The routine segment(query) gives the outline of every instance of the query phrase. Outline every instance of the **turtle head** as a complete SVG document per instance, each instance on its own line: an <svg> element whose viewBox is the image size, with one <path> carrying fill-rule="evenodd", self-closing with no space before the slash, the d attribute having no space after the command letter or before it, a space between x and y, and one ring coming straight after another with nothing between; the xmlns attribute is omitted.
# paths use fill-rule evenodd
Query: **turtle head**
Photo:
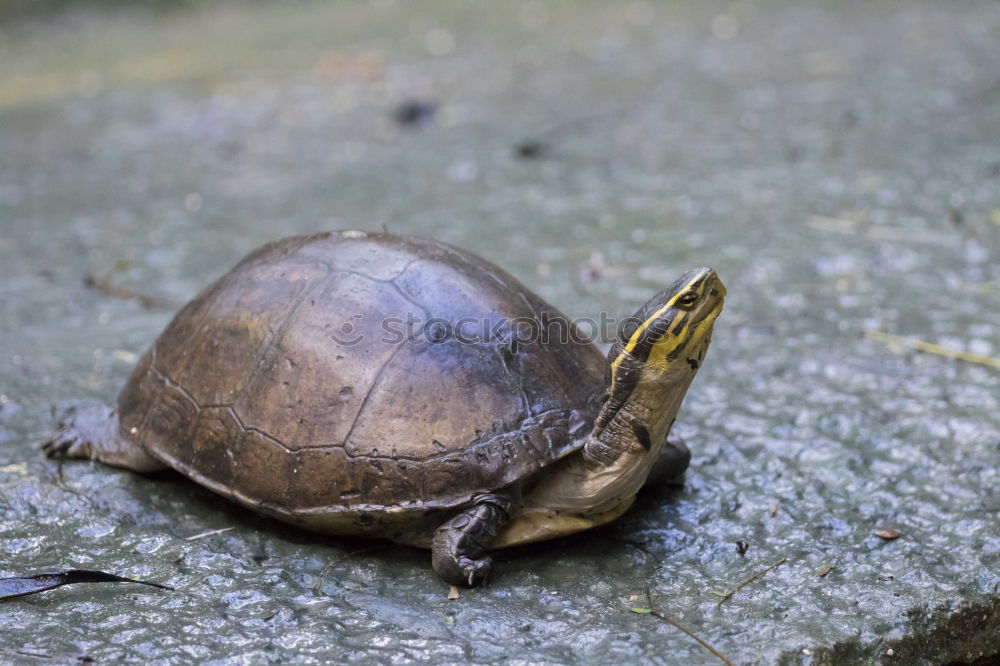
<svg viewBox="0 0 1000 666"><path fill-rule="evenodd" d="M709 268L700 268L688 272L668 287L657 294L619 327L619 333L608 354L606 373L609 395L597 419L594 435L599 436L620 413L625 412L632 430L644 430L656 437L665 437L682 399L705 357L714 323L722 309L726 290L715 271Z"/></svg>
<svg viewBox="0 0 1000 666"><path fill-rule="evenodd" d="M560 510L571 509L577 517L585 516L590 525L598 525L616 517L627 509L639 488L647 481L654 467L665 461L663 472L681 473L687 465L687 457L662 456L669 431L682 400L707 351L714 323L721 311L726 290L713 269L701 268L689 272L655 296L619 327L618 335L609 353L607 367L608 395L578 453L530 492L529 502L534 506L555 509L552 525L560 526Z"/></svg>

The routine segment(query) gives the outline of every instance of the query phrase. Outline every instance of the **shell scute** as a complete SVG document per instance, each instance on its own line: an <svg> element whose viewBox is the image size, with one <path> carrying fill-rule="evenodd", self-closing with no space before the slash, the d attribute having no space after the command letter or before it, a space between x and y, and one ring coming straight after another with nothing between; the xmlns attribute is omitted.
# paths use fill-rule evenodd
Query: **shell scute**
<svg viewBox="0 0 1000 666"><path fill-rule="evenodd" d="M262 504L285 507L288 500L288 490L299 484L299 471L296 465L296 458L280 443L270 436L255 430L245 430L242 436L235 445L231 485L224 485L223 488L230 489L249 500L252 505Z"/></svg>
<svg viewBox="0 0 1000 666"><path fill-rule="evenodd" d="M168 382L162 378L157 378L160 387L155 400L149 407L148 417L138 435L138 440L144 447L162 451L168 455L186 454L188 435L197 419L199 412L199 407L186 392Z"/></svg>
<svg viewBox="0 0 1000 666"><path fill-rule="evenodd" d="M402 501L409 498L422 498L423 492L419 463L385 457L377 458L360 458L356 462L361 468L359 489L362 497L384 497L388 499Z"/></svg>
<svg viewBox="0 0 1000 666"><path fill-rule="evenodd" d="M356 455L365 454L373 448L386 451L393 445L402 456L423 460L440 456L442 451L460 451L478 438L477 432L501 424L505 428L516 427L523 418L525 410L516 383L503 373L497 358L490 351L449 339L437 343L420 341L406 343L384 368L371 388L346 443L349 452ZM423 425L417 429L414 424L433 424L430 428Z"/></svg>
<svg viewBox="0 0 1000 666"><path fill-rule="evenodd" d="M480 479L486 475L474 465L471 452L463 451L456 451L448 454L434 460L433 464L428 464L422 467L424 478L424 497L427 504L432 505L438 504L445 505L451 504L456 493L460 495L468 492L465 488L475 488L482 487Z"/></svg>
<svg viewBox="0 0 1000 666"><path fill-rule="evenodd" d="M318 508L350 503L352 499L361 497L354 479L354 463L340 446L328 448L303 448L294 453L298 473L293 487L289 488L288 499L289 508L301 510L314 510Z"/></svg>
<svg viewBox="0 0 1000 666"><path fill-rule="evenodd" d="M280 335L263 355L257 372L250 379L234 406L245 424L269 433L294 449L342 444L347 437L373 383L399 347L378 342L385 335L378 312L394 312L406 307L405 301L389 286L352 273L334 272L311 292L285 324Z"/></svg>
<svg viewBox="0 0 1000 666"><path fill-rule="evenodd" d="M379 241L381 234L371 234L364 232L349 231L329 234L314 242L303 245L297 255L304 259L326 262L333 271L353 272L375 281L389 281L401 274L415 259L413 246L409 243L399 243L391 245ZM350 246L350 252L343 252L345 244Z"/></svg>
<svg viewBox="0 0 1000 666"><path fill-rule="evenodd" d="M234 463L241 452L244 429L235 417L230 408L215 407L202 409L189 436L191 449L186 455L193 469L197 469L198 474L214 484L222 486L231 486L234 482Z"/></svg>
<svg viewBox="0 0 1000 666"><path fill-rule="evenodd" d="M328 269L322 264L292 264L288 265L250 264L234 275L230 274L197 297L173 320L157 343L156 367L177 384L185 387L200 405L232 405L237 395L242 392L257 369L260 355L287 321L290 313L299 307L308 290L326 275ZM205 364L209 358L213 366L225 371L205 373Z"/></svg>
<svg viewBox="0 0 1000 666"><path fill-rule="evenodd" d="M424 258L414 261L393 281L408 298L423 309L430 318L454 323L462 320L465 324L462 331L469 337L486 344L494 344L501 341L502 333L508 329L512 320L534 317L534 313L518 298L516 290L508 286L504 287L483 271L470 271L468 265L439 249L434 259Z"/></svg>

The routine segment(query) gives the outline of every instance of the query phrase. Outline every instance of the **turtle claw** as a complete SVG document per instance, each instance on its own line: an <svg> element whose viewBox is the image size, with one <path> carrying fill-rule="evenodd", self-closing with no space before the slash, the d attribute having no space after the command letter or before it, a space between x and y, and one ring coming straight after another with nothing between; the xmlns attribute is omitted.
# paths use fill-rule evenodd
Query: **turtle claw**
<svg viewBox="0 0 1000 666"><path fill-rule="evenodd" d="M453 585L462 585L470 587L475 587L486 582L492 569L493 559L488 556L478 559L473 559L466 556L450 557L446 555L445 557L434 557L434 569L444 580Z"/></svg>
<svg viewBox="0 0 1000 666"><path fill-rule="evenodd" d="M478 560L462 557L457 561L465 577L468 587L475 587L486 582L492 569L492 557L485 557Z"/></svg>
<svg viewBox="0 0 1000 666"><path fill-rule="evenodd" d="M41 450L46 457L53 460L63 460L71 458L86 458L90 457L91 444L79 435L78 431L66 422L61 422L57 430L52 437L42 445Z"/></svg>

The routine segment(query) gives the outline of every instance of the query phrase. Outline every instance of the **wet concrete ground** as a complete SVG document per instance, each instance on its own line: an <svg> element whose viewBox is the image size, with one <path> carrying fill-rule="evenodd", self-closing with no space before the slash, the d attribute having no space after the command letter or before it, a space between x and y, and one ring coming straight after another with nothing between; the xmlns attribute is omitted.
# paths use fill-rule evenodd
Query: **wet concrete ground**
<svg viewBox="0 0 1000 666"><path fill-rule="evenodd" d="M753 4L509 3L475 11L459 3L231 7L157 15L86 15L0 28L0 576L78 566L171 584L174 593L124 586L75 586L0 605L0 661L51 663L86 655L100 662L318 663L343 660L377 663L722 663L692 639L640 608L651 608L688 628L736 664L945 663L1000 653L1000 373L987 359L1000 356L1000 7L994 3ZM146 478L84 462L56 467L37 454L59 411L84 400L111 402L135 361L171 317L171 310L110 297L81 284L88 273L165 300L184 301L251 249L272 238L323 228L383 229L449 240L501 264L571 316L626 315L687 267L712 264L728 284L729 298L709 356L682 410L680 429L695 453L685 487L647 493L623 519L594 533L500 553L492 584L449 601L424 552L393 545L318 538L243 511L173 474ZM409 99L438 105L427 121L400 128L391 113ZM918 339L971 355L962 361L885 341L878 332ZM890 528L903 536L888 542L873 533ZM784 561L730 596L737 585Z"/></svg>

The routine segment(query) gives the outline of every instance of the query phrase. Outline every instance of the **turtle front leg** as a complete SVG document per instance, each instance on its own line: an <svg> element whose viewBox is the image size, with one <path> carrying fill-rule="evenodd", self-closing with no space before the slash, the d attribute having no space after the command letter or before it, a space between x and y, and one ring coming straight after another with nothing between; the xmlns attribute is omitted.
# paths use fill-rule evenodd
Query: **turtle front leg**
<svg viewBox="0 0 1000 666"><path fill-rule="evenodd" d="M475 586L485 581L491 570L493 558L485 554L501 528L509 519L514 503L513 499L507 495L491 493L476 497L473 505L459 513L437 529L434 535L432 549L432 566L440 577L450 584Z"/></svg>
<svg viewBox="0 0 1000 666"><path fill-rule="evenodd" d="M119 431L119 421L117 411L106 406L79 408L59 424L57 431L41 448L49 459L87 458L142 473L153 472L167 467L162 462L149 455L139 446L123 437Z"/></svg>
<svg viewBox="0 0 1000 666"><path fill-rule="evenodd" d="M669 434L662 450L654 463L643 487L649 487L667 484L679 485L682 476L690 464L691 453L685 442L680 438Z"/></svg>

